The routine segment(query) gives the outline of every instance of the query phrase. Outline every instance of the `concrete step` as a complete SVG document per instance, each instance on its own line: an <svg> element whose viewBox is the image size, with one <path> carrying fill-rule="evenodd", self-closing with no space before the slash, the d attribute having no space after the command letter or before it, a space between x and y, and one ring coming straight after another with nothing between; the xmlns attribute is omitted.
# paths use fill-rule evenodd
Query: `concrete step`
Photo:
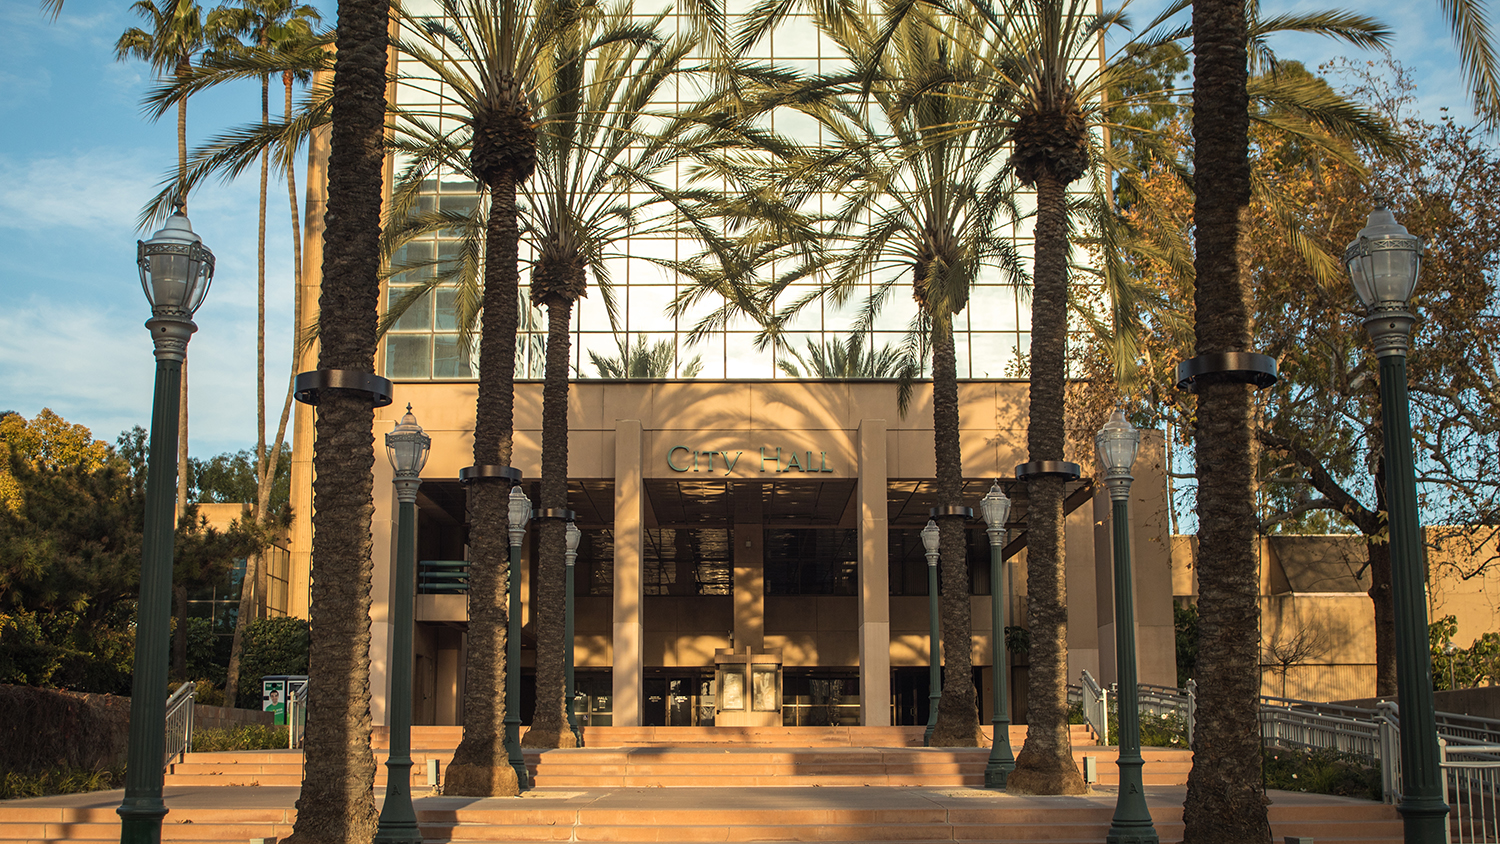
<svg viewBox="0 0 1500 844"><path fill-rule="evenodd" d="M787 784L788 780L807 786L898 785L903 786L982 785L989 748L760 747L739 745L691 745L683 747L633 746L524 751L535 784L545 787L591 788L610 787L755 787ZM189 754L186 761L170 765L165 784L175 786L299 786L302 778L301 752L276 750ZM1146 785L1183 785L1191 768L1191 751L1149 748L1144 751ZM1115 747L1075 746L1074 756L1082 770L1085 756L1095 756L1100 785L1118 783ZM414 788L428 788L427 759L437 759L441 776L451 760L451 754L426 751L413 753L412 783ZM376 751L376 786L383 787L386 781L385 751Z"/></svg>
<svg viewBox="0 0 1500 844"><path fill-rule="evenodd" d="M537 788L520 798L417 797L415 804L426 842L473 844L552 841L697 844L733 842L829 842L911 844L940 841L1079 844L1104 840L1116 798L1110 790L1078 797L1022 797L967 787L904 787L716 789L701 788L638 788L581 790ZM175 844L287 836L295 816L296 789L224 788L205 796L202 790L168 790L163 840ZM1400 818L1391 806L1343 798L1273 792L1269 811L1274 840L1296 835L1339 844L1395 844L1403 838ZM115 791L65 798L88 803L89 809L42 804L64 798L0 802L0 842L118 841L120 823L114 811L123 793ZM1183 787L1147 788L1153 819L1161 841L1181 840Z"/></svg>

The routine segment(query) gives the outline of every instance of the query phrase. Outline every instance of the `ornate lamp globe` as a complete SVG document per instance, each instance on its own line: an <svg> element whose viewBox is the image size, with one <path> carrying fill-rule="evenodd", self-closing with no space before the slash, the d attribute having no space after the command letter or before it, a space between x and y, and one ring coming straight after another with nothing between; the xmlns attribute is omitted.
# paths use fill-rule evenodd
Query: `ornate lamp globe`
<svg viewBox="0 0 1500 844"><path fill-rule="evenodd" d="M930 565L935 565L936 559L939 549L939 528L935 520L930 519L920 533L921 540Z"/></svg>
<svg viewBox="0 0 1500 844"><path fill-rule="evenodd" d="M1099 460L1106 473L1106 481L1113 479L1128 479L1136 457L1140 442L1140 432L1129 423L1122 410L1116 409L1096 436L1096 449Z"/></svg>
<svg viewBox="0 0 1500 844"><path fill-rule="evenodd" d="M508 506L508 530L512 545L519 545L532 513L532 503L520 486L514 486L511 491Z"/></svg>
<svg viewBox="0 0 1500 844"><path fill-rule="evenodd" d="M982 516L989 530L1004 530L1012 504L1010 499L1004 493L996 481L987 493L981 500L980 507Z"/></svg>
<svg viewBox="0 0 1500 844"><path fill-rule="evenodd" d="M567 565L572 566L576 561L578 550L580 543L582 532L573 521L568 521L565 530L565 560Z"/></svg>
<svg viewBox="0 0 1500 844"><path fill-rule="evenodd" d="M190 318L202 303L210 286L214 270L215 260L212 252L202 244L201 238L194 232L184 211L180 207L148 241L138 241L138 263L142 287L154 314L168 314Z"/></svg>
<svg viewBox="0 0 1500 844"><path fill-rule="evenodd" d="M1357 295L1361 302L1371 314L1378 310L1406 310L1418 279L1423 253L1421 240L1396 221L1392 212L1384 207L1377 207L1369 216L1366 226L1346 249L1344 260Z"/></svg>
<svg viewBox="0 0 1500 844"><path fill-rule="evenodd" d="M386 434L385 441L388 457L398 477L415 477L419 475L428 457L431 443L430 437L425 434L413 415L410 403L406 413L390 433Z"/></svg>

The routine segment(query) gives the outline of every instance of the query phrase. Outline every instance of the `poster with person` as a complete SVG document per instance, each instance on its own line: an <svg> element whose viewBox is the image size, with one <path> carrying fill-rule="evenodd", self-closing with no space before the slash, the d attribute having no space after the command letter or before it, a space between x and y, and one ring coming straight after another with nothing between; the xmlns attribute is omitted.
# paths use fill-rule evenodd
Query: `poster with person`
<svg viewBox="0 0 1500 844"><path fill-rule="evenodd" d="M286 725L286 705L285 700L286 690L286 679L263 679L262 710L273 713L273 722L277 725Z"/></svg>

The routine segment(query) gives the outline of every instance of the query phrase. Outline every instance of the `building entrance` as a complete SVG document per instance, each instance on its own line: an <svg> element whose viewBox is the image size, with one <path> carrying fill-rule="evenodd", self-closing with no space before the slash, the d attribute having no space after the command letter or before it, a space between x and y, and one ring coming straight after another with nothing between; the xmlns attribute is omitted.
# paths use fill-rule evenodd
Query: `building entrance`
<svg viewBox="0 0 1500 844"><path fill-rule="evenodd" d="M715 692L712 673L692 671L674 671L646 675L643 679L644 705L642 713L644 726L712 726L715 722Z"/></svg>

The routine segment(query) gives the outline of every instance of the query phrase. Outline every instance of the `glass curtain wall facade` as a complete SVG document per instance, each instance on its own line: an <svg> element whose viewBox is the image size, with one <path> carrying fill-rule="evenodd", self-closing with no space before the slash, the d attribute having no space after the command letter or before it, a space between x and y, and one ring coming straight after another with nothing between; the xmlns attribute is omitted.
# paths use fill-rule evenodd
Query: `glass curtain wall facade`
<svg viewBox="0 0 1500 844"><path fill-rule="evenodd" d="M592 271L589 295L576 304L572 325L572 363L576 377L601 377L593 358L619 358L625 344L669 347L671 364L652 377L718 379L779 379L816 376L810 350L849 340L864 301L881 279L872 276L863 291L840 305L816 300L787 324L778 348L756 348L758 325L743 317L693 343L688 335L699 320L722 305L722 298L711 294L679 316L672 316L671 304L688 292L690 282L656 262L689 260L700 251L696 242L669 237L632 237L618 247L621 255L608 261L618 311L612 321ZM1020 375L1029 344L1028 292L996 267L987 267L973 288L967 308L953 319L959 379L994 379ZM383 375L396 380L474 380L477 376L477 343L462 343L456 285L445 283L406 310L383 339ZM832 72L845 64L836 45L820 33L809 15L793 15L763 40L750 56L808 75ZM453 268L462 257L462 231L452 228L412 240L393 254L385 303L391 307L418 286ZM485 201L472 178L447 172L424 181L414 212L482 213ZM517 377L542 377L546 324L544 312L525 301L530 249L522 234L522 308ZM873 322L865 349L902 348L917 310L903 279L887 298ZM398 57L395 97L401 106L436 107L445 95L443 84L411 58ZM769 117L770 127L804 143L821 142L824 130L807 116L781 109ZM1030 258L1030 194L1022 190L1016 199L1023 216L1012 227L1011 238L1016 254ZM655 103L662 111L690 106L697 87L685 82L665 88L678 100ZM817 282L793 285L778 298L783 305L816 292ZM689 23L674 11L663 26L687 32ZM641 15L659 10L650 0L638 0L635 9ZM841 197L828 193L815 200L832 209ZM419 1L408 6L418 14L437 10ZM407 162L398 154L394 171L399 174ZM456 125L445 117L444 132Z"/></svg>

